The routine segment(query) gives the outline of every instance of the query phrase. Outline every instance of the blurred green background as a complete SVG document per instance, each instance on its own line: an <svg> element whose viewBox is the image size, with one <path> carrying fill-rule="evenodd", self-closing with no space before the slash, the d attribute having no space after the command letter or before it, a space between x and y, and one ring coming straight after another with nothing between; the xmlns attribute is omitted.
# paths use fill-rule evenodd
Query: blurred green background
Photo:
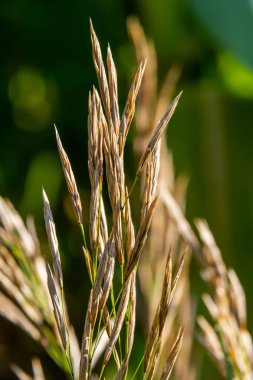
<svg viewBox="0 0 253 380"><path fill-rule="evenodd" d="M87 287L78 231L72 218L54 137L53 122L57 125L65 148L69 155L82 197L84 212L88 221L89 185L87 166L87 108L88 92L96 81L92 60L89 32L89 18L91 16L104 53L109 40L118 70L120 104L122 110L136 65L134 53L126 32L126 18L133 14L138 16L147 34L154 42L157 50L159 66L159 79L161 83L170 65L178 62L184 68L178 90L185 90L168 132L168 142L173 152L177 173L186 173L190 179L187 212L190 222L198 215L207 219L228 265L235 268L246 291L248 306L249 329L253 332L253 292L252 283L253 255L253 7L253 0L134 0L76 0L72 1L56 0L1 0L0 9L1 62L0 79L0 193L11 200L24 217L28 214L34 215L42 245L43 252L48 253L43 220L41 189L43 185L47 191L55 217L59 238L62 248L67 299L72 308L71 319L80 336L83 322L82 314L86 303ZM2 319L0 325L0 379L9 379L8 362L14 360L29 370L29 357L34 350L43 355L23 334ZM201 379L220 378L206 358L200 374ZM134 172L134 160L128 160L128 173ZM57 371L49 360L48 371Z"/></svg>

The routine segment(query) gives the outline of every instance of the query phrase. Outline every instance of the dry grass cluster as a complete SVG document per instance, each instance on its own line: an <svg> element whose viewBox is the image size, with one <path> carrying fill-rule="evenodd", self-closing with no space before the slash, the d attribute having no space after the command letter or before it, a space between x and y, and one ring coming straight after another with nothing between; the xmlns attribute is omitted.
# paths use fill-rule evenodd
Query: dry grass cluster
<svg viewBox="0 0 253 380"><path fill-rule="evenodd" d="M92 53L99 86L99 92L94 86L89 95L88 110L88 165L91 188L89 227L89 240L84 233L82 205L74 174L56 128L56 139L63 170L76 219L83 239L83 252L91 286L80 347L69 318L64 296L64 284L59 247L55 225L48 198L43 189L44 216L47 234L52 257L52 266L45 262L41 254L33 222L30 218L26 226L9 201L0 198L0 314L24 330L42 346L63 371L69 379L102 379L111 375L115 379L168 379L174 367L173 379L193 380L198 378L199 368L192 356L193 333L196 316L195 305L191 298L189 278L189 265L192 252L199 264L203 280L208 284L209 294L204 294L203 299L211 317L211 323L201 316L197 317L199 338L223 376L229 379L253 379L252 341L246 325L247 320L244 291L234 271L225 266L221 254L205 221L196 221L198 237L184 216L187 181L184 177L175 178L171 155L168 149L164 132L176 109L181 93L167 106L168 101L175 89L181 71L179 67L171 67L160 93L157 89L157 66L155 49L152 43L147 40L138 21L133 18L128 20L128 30L134 46L139 66L129 91L122 116L119 111L117 74L111 51L108 46L106 64L104 64L98 39L91 24ZM124 150L128 132L134 117L136 126L134 149L139 160L133 184L129 190L125 179ZM128 373L129 363L134 344L136 316L142 320L146 336L145 352L139 354L140 362L134 373ZM24 373L20 368L13 364L12 369L20 379L45 379L40 360L35 357L32 361L33 377ZM138 180L140 191L140 209L138 222L133 222L131 207L135 207L132 195L138 188ZM137 297L137 275L140 283L140 293L146 313L139 316L136 311ZM109 196L110 210L106 212L103 197ZM117 280L117 273L121 274L121 281ZM109 367L110 375L106 375Z"/></svg>

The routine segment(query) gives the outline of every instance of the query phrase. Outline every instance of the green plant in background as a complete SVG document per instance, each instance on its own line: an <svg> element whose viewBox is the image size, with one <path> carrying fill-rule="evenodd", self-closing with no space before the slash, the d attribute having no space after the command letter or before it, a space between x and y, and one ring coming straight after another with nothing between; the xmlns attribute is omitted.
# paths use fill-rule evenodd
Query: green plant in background
<svg viewBox="0 0 253 380"><path fill-rule="evenodd" d="M209 33L212 36L217 40L219 44L229 51L234 53L242 62L250 68L253 69L253 56L252 49L249 48L248 42L252 40L253 36L253 8L252 1L247 1L235 0L231 1L227 0L221 1L217 0L213 1L208 0L204 2L200 2L196 0L189 0L189 4L190 4ZM240 23L243 19L243 25Z"/></svg>
<svg viewBox="0 0 253 380"><path fill-rule="evenodd" d="M2 199L0 205L0 258L1 262L0 279L2 288L0 314L22 328L44 347L50 356L70 379L104 378L131 379L136 377L146 379L159 378L163 380L169 378L182 344L184 327L187 332L186 337L191 340L193 332L188 328L194 318L193 309L186 309L189 314L183 326L179 319L175 322L172 316L185 311L186 303L183 298L185 284L190 285L187 268L191 253L186 253L187 263L184 268L186 243L190 248L201 266L202 277L210 287L212 296L204 294L204 300L213 320L213 324L209 324L203 316L198 318L202 333L200 339L214 360L219 370L228 379L250 379L252 375L252 341L246 326L246 312L244 292L234 271L227 269L207 224L201 220L196 222L200 240L195 234L183 214L184 190L174 183L174 176L167 147L163 133L177 106L181 93L175 98L164 113L164 100L175 86L179 72L172 69L158 100L154 83L156 73L152 45L148 43L138 22L133 20L130 29L140 64L129 91L125 107L121 116L118 103L117 73L109 47L107 51L107 70L104 65L98 40L91 24L92 53L100 91L95 89L89 94L88 141L88 164L91 187L91 195L88 240L83 223L83 210L81 200L69 159L64 149L57 131L56 136L61 162L76 220L80 228L83 241L83 250L91 287L80 349L70 323L64 297L64 286L59 248L54 221L47 196L43 190L44 215L49 244L53 261L53 269L42 259L34 226L31 220L25 225L10 203ZM159 297L147 323L146 345L136 370L129 366L131 354L135 349L136 296L136 276L145 242L149 242L149 252L145 252L147 273L154 271L149 280L152 288L161 276L161 267L164 274L163 281L159 281ZM136 147L140 158L134 182L129 191L125 180L124 149L127 137L136 109L137 132ZM154 210L167 214L157 225L163 245L162 256L158 258L148 267L157 246L152 243L155 219ZM132 212L137 201L133 199L139 178L141 182L141 197L139 223L133 223ZM192 371L189 352L182 349L181 361L188 364L186 376L197 377L197 371ZM170 236L174 254L166 245L168 234L165 227L168 221L174 226L174 232ZM33 360L34 378L42 377L42 369L38 360ZM142 290L145 284L145 268L140 261ZM15 373L23 380L26 375L17 366L12 366ZM105 194L109 197L110 213L106 209L104 203ZM141 60L146 53L150 60L150 66L146 67L146 62ZM182 378L175 365L175 377ZM147 75L153 70L154 77ZM187 293L187 302L191 295Z"/></svg>

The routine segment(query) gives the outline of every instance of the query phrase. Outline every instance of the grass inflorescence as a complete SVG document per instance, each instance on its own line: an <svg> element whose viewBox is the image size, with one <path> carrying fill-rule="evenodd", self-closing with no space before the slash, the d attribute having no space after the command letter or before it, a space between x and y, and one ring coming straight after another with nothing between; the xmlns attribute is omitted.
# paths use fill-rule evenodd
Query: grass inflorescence
<svg viewBox="0 0 253 380"><path fill-rule="evenodd" d="M90 27L93 59L98 82L98 89L94 86L88 96L88 166L91 189L89 213L89 236L86 236L83 220L84 211L73 171L56 126L55 131L58 150L76 221L80 229L84 258L90 282L90 293L86 295L88 302L81 339L77 339L69 318L71 314L66 305L64 293L64 279L56 228L46 191L43 189L44 216L47 235L52 258L52 266L42 257L33 221L29 219L25 224L10 202L0 197L0 314L21 328L43 347L68 378L74 380L105 379L108 367L116 380L140 378L145 380L169 378L174 368L174 379L192 380L198 377L199 369L192 357L192 351L196 310L190 294L189 267L192 255L197 259L204 282L208 284L209 294L204 294L203 299L211 317L212 323L202 316L197 317L199 327L198 337L222 375L228 379L253 379L252 356L253 348L250 334L247 329L247 323L244 291L234 271L227 268L206 222L202 220L196 220L197 236L184 215L187 181L184 177L175 178L171 155L166 143L165 130L180 103L181 92L170 102L182 70L177 65L171 68L161 89L157 91L157 69L156 54L153 44L147 40L139 21L132 17L128 22L128 30L134 46L139 65L128 94L122 114L118 103L118 88L117 73L110 46L107 50L106 64L104 63L98 38L91 22ZM136 126L134 149L139 162L133 175L133 184L128 186L125 174L124 152L127 136L134 117ZM135 354L140 360L135 370L129 368L130 357L135 348L135 329L137 317L142 318L146 339L144 350ZM33 377L26 374L14 363L11 368L20 379L45 379L39 358L33 358ZM133 207L132 192L140 190L140 209L138 221L133 221ZM137 315L137 299L140 295L144 298L145 315ZM105 193L109 195L110 215L106 212L104 199ZM137 292L137 278L142 292ZM120 273L120 282L115 274Z"/></svg>

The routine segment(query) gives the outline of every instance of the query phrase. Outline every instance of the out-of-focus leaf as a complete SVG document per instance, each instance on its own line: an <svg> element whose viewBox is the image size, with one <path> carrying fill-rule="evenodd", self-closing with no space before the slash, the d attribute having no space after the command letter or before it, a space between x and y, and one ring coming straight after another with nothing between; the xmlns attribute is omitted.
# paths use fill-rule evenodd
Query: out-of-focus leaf
<svg viewBox="0 0 253 380"><path fill-rule="evenodd" d="M189 2L198 17L201 21L208 32L217 40L220 45L234 54L247 65L253 69L253 7L250 0L207 0L203 1L199 0L189 0Z"/></svg>
<svg viewBox="0 0 253 380"><path fill-rule="evenodd" d="M62 173L58 158L56 153L47 152L43 152L35 156L30 165L25 183L25 186L23 198L21 202L21 208L24 214L31 213L37 218L42 217L42 199L41 192L42 186L44 186L50 199L51 207L53 209L57 199L61 180L62 178Z"/></svg>
<svg viewBox="0 0 253 380"><path fill-rule="evenodd" d="M18 69L17 73L12 76L9 82L8 89L9 100L10 100L12 107L12 117L17 127L26 130L35 132L48 126L50 120L56 104L58 95L56 86L46 78L44 78L40 72L26 67Z"/></svg>
<svg viewBox="0 0 253 380"><path fill-rule="evenodd" d="M251 70L236 59L232 55L222 52L218 57L218 65L223 81L225 85L230 91L238 96L245 98L253 98L253 71Z"/></svg>

